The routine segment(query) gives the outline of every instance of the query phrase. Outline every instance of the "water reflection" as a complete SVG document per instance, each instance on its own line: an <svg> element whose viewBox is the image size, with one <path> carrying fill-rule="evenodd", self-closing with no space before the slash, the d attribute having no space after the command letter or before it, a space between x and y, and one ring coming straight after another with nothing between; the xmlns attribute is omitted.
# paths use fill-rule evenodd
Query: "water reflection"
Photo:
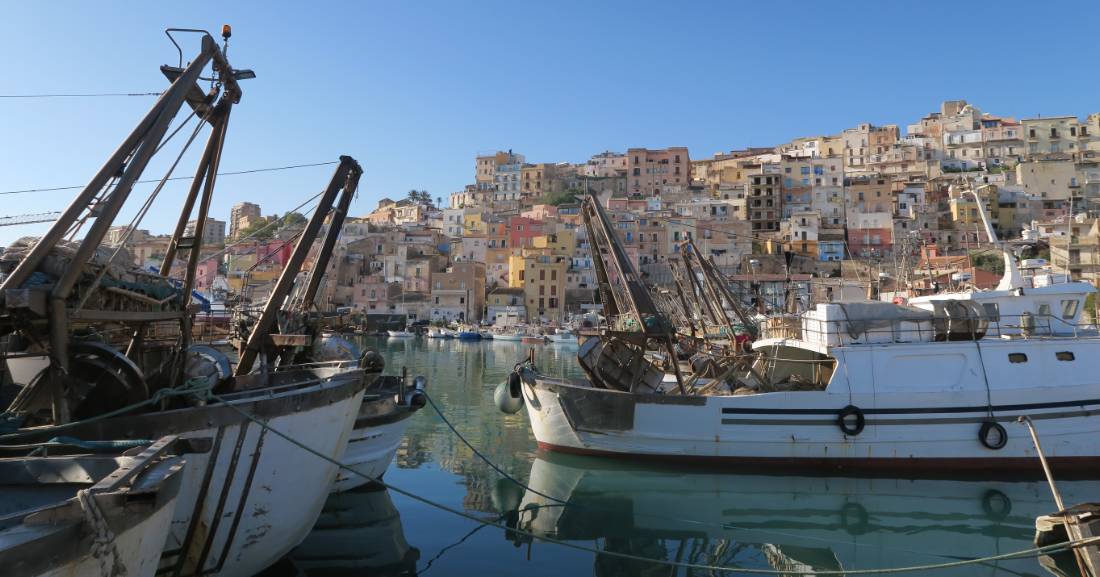
<svg viewBox="0 0 1100 577"><path fill-rule="evenodd" d="M330 495L318 520L310 534L291 554L278 565L264 573L262 577L316 577L350 575L377 577L415 575L421 551L407 543L400 516L392 501L388 491L367 486L343 493Z"/></svg>
<svg viewBox="0 0 1100 577"><path fill-rule="evenodd" d="M565 507L503 479L458 440L429 408L415 415L386 481L431 499L519 529L600 549L665 560L799 572L921 565L1030 549L1035 517L1055 509L1044 482L867 479L738 475L709 471L636 466L625 462L537 452L525 413L501 415L492 404L492 391L533 345L510 342L364 338L362 344L380 349L392 374L407 366L410 374L428 376L430 394L465 437L494 462L536 490L568 501ZM294 575L393 575L427 571L426 575L521 575L525 577L572 575L700 575L711 572L676 569L664 564L573 551L495 528L484 528L398 495L370 491L332 497L315 532L292 556ZM937 572L933 575L1047 575L1046 567L1033 559L1016 559ZM581 377L574 350L534 344L536 362L545 371L565 377ZM1060 482L1067 503L1094 500L1100 493L1100 481ZM1074 575L1073 560L1062 557L1063 569Z"/></svg>
<svg viewBox="0 0 1100 577"><path fill-rule="evenodd" d="M635 467L616 462L548 453L539 455L530 467L530 488L519 499L509 526L557 539L598 544L601 550L690 563L770 569L795 572L862 569L930 564L1032 548L1035 517L1054 509L1045 482L1017 482L875 479L737 475ZM599 555L592 569L595 575L677 574L668 565ZM936 575L988 575L1033 574L1040 568L1034 559L1016 559L945 570ZM1100 487L1096 480L1060 483L1068 503L1093 499ZM512 532L505 539L523 544L531 538ZM535 491L567 501L566 506L539 495Z"/></svg>

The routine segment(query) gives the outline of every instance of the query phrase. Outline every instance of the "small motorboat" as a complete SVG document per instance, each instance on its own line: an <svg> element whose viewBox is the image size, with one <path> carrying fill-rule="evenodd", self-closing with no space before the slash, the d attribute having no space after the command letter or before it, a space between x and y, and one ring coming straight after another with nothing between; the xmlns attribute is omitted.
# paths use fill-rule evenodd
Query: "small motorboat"
<svg viewBox="0 0 1100 577"><path fill-rule="evenodd" d="M578 345L578 339L575 333L569 329L556 329L554 333L547 335L547 339L551 344L568 345Z"/></svg>
<svg viewBox="0 0 1100 577"><path fill-rule="evenodd" d="M536 333L534 334L525 334L520 338L521 342L526 343L545 343L545 336L541 334Z"/></svg>
<svg viewBox="0 0 1100 577"><path fill-rule="evenodd" d="M481 335L481 339L491 340L495 338L494 333L489 329L482 329L477 332Z"/></svg>
<svg viewBox="0 0 1100 577"><path fill-rule="evenodd" d="M405 330L401 330L395 331L391 330L386 332L387 336L391 338L410 338L415 337L415 333Z"/></svg>

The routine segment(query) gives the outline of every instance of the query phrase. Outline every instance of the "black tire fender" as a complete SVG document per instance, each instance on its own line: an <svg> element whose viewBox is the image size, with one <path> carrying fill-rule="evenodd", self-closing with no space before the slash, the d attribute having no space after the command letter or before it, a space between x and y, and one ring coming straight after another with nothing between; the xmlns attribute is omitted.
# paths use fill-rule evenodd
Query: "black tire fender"
<svg viewBox="0 0 1100 577"><path fill-rule="evenodd" d="M1007 432L1004 427L995 421L988 420L983 422L979 430L978 437L983 446L992 450L998 450L1003 448L1007 443L1008 437ZM990 433L994 433L993 439L990 438Z"/></svg>
<svg viewBox="0 0 1100 577"><path fill-rule="evenodd" d="M838 425L844 434L848 436L858 436L864 429L866 423L864 413L857 407L853 405L848 405L840 410L837 417L837 421ZM855 424L851 425L848 421L853 415L855 418Z"/></svg>

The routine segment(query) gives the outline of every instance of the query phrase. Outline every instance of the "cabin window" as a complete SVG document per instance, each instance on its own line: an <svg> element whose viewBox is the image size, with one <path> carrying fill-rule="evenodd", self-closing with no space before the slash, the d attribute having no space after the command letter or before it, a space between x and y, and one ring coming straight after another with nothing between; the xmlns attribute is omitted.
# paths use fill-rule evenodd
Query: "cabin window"
<svg viewBox="0 0 1100 577"><path fill-rule="evenodd" d="M1038 305L1038 315L1042 317L1049 317L1051 314L1051 307L1049 303L1042 303Z"/></svg>
<svg viewBox="0 0 1100 577"><path fill-rule="evenodd" d="M1000 322L999 307L998 303L982 303L983 308L985 313L988 318L989 322Z"/></svg>
<svg viewBox="0 0 1100 577"><path fill-rule="evenodd" d="M1062 300L1062 308L1063 306L1062 315L1063 319L1068 320L1072 320L1076 315L1078 311L1079 303L1078 299Z"/></svg>
<svg viewBox="0 0 1100 577"><path fill-rule="evenodd" d="M1056 352L1056 356L1057 360L1062 361L1075 361L1075 354L1071 351L1059 351L1061 352Z"/></svg>
<svg viewBox="0 0 1100 577"><path fill-rule="evenodd" d="M1023 363L1027 362L1027 358L1026 354L1022 353L1010 353L1008 356L1010 363L1018 364L1019 363Z"/></svg>

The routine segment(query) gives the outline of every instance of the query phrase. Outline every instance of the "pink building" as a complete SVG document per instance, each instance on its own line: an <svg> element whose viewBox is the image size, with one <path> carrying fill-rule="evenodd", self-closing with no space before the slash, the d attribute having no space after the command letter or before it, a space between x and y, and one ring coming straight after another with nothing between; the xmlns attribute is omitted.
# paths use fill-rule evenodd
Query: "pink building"
<svg viewBox="0 0 1100 577"><path fill-rule="evenodd" d="M529 247L532 243L532 238L543 235L543 221L521 216L514 216L509 219L509 242L511 247Z"/></svg>

